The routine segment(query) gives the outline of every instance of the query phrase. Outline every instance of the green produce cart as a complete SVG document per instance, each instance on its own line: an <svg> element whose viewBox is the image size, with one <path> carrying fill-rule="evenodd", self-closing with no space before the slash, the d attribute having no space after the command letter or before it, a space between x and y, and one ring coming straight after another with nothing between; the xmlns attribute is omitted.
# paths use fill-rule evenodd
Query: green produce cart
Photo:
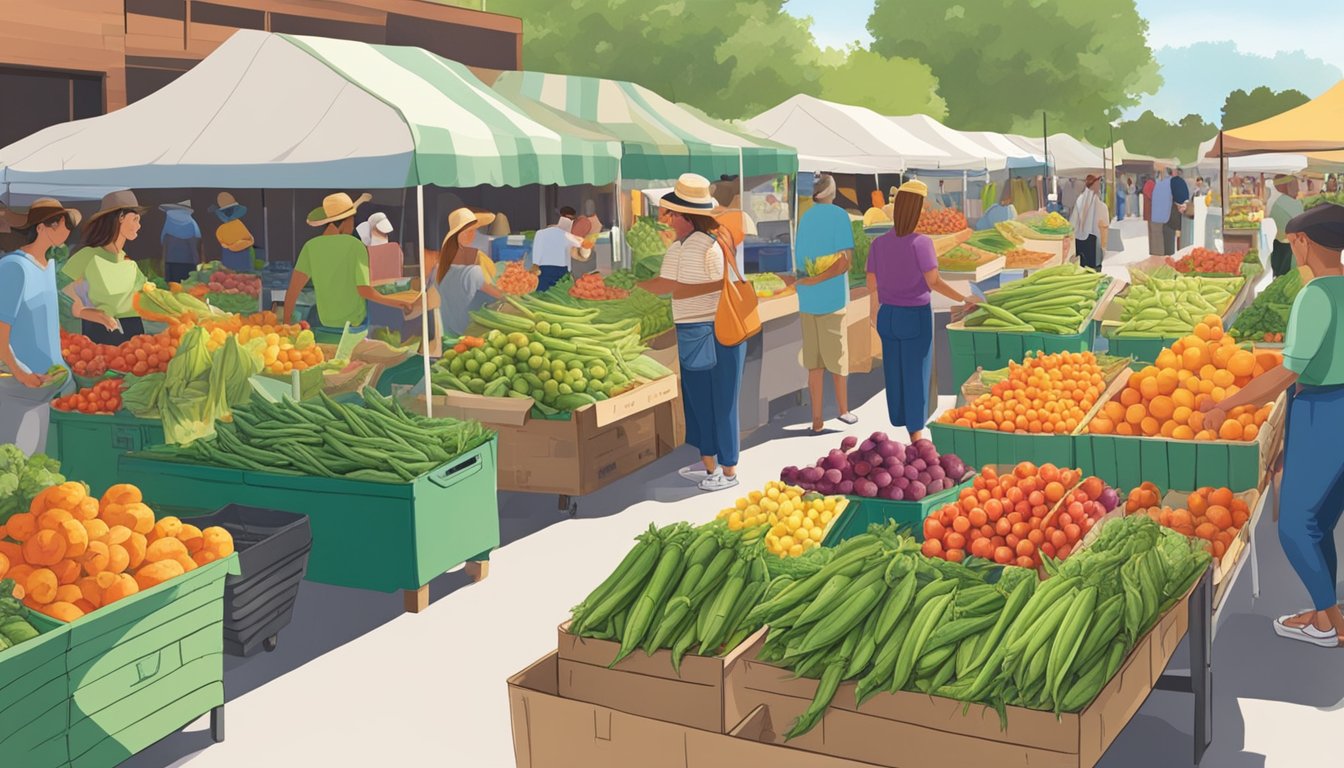
<svg viewBox="0 0 1344 768"><path fill-rule="evenodd" d="M121 455L165 442L161 421L137 418L124 411L111 415L91 415L74 412L64 412L53 409L50 416L46 453L59 461L63 472L68 477L77 478L89 484L92 494L100 495L110 486L120 481L117 463Z"/></svg>
<svg viewBox="0 0 1344 768"><path fill-rule="evenodd" d="M1079 333L1071 335L1060 335L1041 333L1021 333L997 332L991 329L977 330L967 329L961 321L947 327L948 344L951 355L953 379L951 387L954 392L979 369L995 370L1007 367L1010 361L1021 362L1028 352L1041 352L1049 354L1064 352L1082 352L1092 350L1097 336L1097 322L1087 322Z"/></svg>
<svg viewBox="0 0 1344 768"><path fill-rule="evenodd" d="M929 426L930 436L940 453L954 453L964 461L968 467L982 467L988 465L1012 465L1028 459L1038 464L1052 463L1060 467L1075 467L1075 435L1012 433L974 429L943 423L933 423Z"/></svg>
<svg viewBox="0 0 1344 768"><path fill-rule="evenodd" d="M43 634L0 654L0 756L22 755L22 768L73 766L77 768L111 768L209 712L214 740L223 740L223 622L225 577L238 572L237 556L230 556L117 602L66 625L35 615L33 623Z"/></svg>
<svg viewBox="0 0 1344 768"><path fill-rule="evenodd" d="M885 524L891 520L902 526L910 528L916 539L922 540L922 522L929 514L945 505L956 501L962 489L973 483L973 477L952 488L930 495L919 501L893 501L853 496L847 496L848 503L842 513L830 526L823 541L823 546L833 546L863 533L873 524Z"/></svg>
<svg viewBox="0 0 1344 768"><path fill-rule="evenodd" d="M497 491L497 438L492 440L407 483L398 484L277 474L167 461L141 454L122 456L119 466L119 480L137 485L150 506L166 505L205 514L233 503L304 514L310 518L313 542L305 578L323 583L388 592L406 590L406 608L414 613L428 606L428 583L445 572L465 563L474 579L484 578L488 553L500 543Z"/></svg>

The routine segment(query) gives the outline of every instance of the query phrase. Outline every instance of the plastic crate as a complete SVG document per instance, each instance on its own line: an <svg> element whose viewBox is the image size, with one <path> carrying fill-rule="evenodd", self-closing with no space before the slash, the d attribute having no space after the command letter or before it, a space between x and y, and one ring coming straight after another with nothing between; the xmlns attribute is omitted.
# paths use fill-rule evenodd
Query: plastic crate
<svg viewBox="0 0 1344 768"><path fill-rule="evenodd" d="M424 377L424 363L421 354L415 354L404 361L383 371L379 376L375 388L381 395L390 396L394 386L414 386L420 383Z"/></svg>
<svg viewBox="0 0 1344 768"><path fill-rule="evenodd" d="M1133 357L1138 365L1143 366L1154 363L1162 350L1171 346L1180 339L1176 338L1165 338L1151 339L1141 338L1107 337L1109 348L1109 354L1119 357Z"/></svg>
<svg viewBox="0 0 1344 768"><path fill-rule="evenodd" d="M23 756L22 765L43 768L69 765L69 754L65 734L68 718L69 696L65 657L69 644L69 635L62 631L64 625L29 610L27 619L40 633L38 637L0 652L0 756Z"/></svg>
<svg viewBox="0 0 1344 768"><path fill-rule="evenodd" d="M117 462L121 455L165 442L161 421L137 418L124 411L110 416L84 414L59 411L52 409L50 418L46 453L59 461L64 475L86 482L95 496L99 496L110 486L120 481Z"/></svg>
<svg viewBox="0 0 1344 768"><path fill-rule="evenodd" d="M191 522L201 528L212 526L222 527L232 535L239 560L240 575L228 577L225 590L224 642L226 652L238 656L250 656L260 649L274 650L277 633L290 622L299 585L304 576L312 543L312 533L309 519L305 514L231 504L211 514L191 517Z"/></svg>
<svg viewBox="0 0 1344 768"><path fill-rule="evenodd" d="M922 540L922 522L933 511L956 500L962 489L974 482L971 478L954 487L926 497L918 501L896 501L848 496L849 503L838 519L829 527L822 546L833 546L863 533L873 524L884 524L890 521L911 529L916 539Z"/></svg>
<svg viewBox="0 0 1344 768"><path fill-rule="evenodd" d="M994 370L1006 368L1010 361L1022 362L1028 352L1041 352L1049 354L1064 352L1082 352L1092 350L1096 340L1098 323L1088 322L1080 333L1069 335L995 332L991 330L971 330L949 326L947 332L953 372L952 389L957 389L979 369Z"/></svg>
<svg viewBox="0 0 1344 768"><path fill-rule="evenodd" d="M140 487L148 505L187 506L205 513L233 504L279 510L308 515L313 541L306 577L317 582L386 592L418 589L439 575L500 545L497 487L497 440L493 439L408 483L397 484L256 472L158 460L141 455L121 457L119 477Z"/></svg>

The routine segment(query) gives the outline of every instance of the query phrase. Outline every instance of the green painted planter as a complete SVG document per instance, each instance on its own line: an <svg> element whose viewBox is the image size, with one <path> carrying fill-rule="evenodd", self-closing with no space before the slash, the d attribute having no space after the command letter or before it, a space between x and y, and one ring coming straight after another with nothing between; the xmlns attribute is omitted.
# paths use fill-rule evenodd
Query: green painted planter
<svg viewBox="0 0 1344 768"><path fill-rule="evenodd" d="M1006 333L990 331L978 331L951 327L947 330L953 373L952 389L958 389L977 369L994 370L1006 368L1010 361L1021 362L1028 352L1043 352L1049 354L1064 352L1082 352L1092 350L1096 339L1098 324L1094 321L1088 323L1081 333L1065 336L1037 333Z"/></svg>
<svg viewBox="0 0 1344 768"><path fill-rule="evenodd" d="M223 672L223 605L225 577L238 572L236 555L207 565L64 625L39 616L34 622L43 633L37 638L0 654L0 755L22 755L24 768L71 766L82 768L111 768L224 703Z"/></svg>
<svg viewBox="0 0 1344 768"><path fill-rule="evenodd" d="M833 546L863 533L873 524L885 524L890 521L911 529L916 539L922 540L922 522L931 512L955 501L962 490L973 482L973 477L952 488L926 497L919 501L893 501L852 496L848 496L849 503L838 519L831 525L823 541L823 546Z"/></svg>
<svg viewBox="0 0 1344 768"><path fill-rule="evenodd" d="M410 482L398 484L283 475L164 461L137 455L121 457L119 468L120 481L137 484L149 505L168 505L208 513L231 504L266 508L308 515L313 539L306 578L318 582L386 592L418 589L443 573L467 561L479 559L500 543L497 491L497 440L493 440Z"/></svg>
<svg viewBox="0 0 1344 768"><path fill-rule="evenodd" d="M1025 460L1039 464L1050 463L1060 467L1076 467L1075 436L1008 433L973 429L940 423L929 424L931 438L941 453L954 453L973 469L991 465L1013 465Z"/></svg>
<svg viewBox="0 0 1344 768"><path fill-rule="evenodd" d="M94 495L100 495L110 486L120 481L117 464L119 457L128 452L141 450L151 445L164 443L164 436L161 421L137 418L124 411L110 416L91 415L53 410L50 414L50 420L46 453L60 461L63 474L87 483Z"/></svg>

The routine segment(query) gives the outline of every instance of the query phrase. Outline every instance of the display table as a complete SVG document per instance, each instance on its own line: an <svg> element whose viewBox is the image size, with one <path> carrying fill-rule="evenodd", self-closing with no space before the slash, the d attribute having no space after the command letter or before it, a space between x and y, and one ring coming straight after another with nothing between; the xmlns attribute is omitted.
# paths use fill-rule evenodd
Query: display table
<svg viewBox="0 0 1344 768"><path fill-rule="evenodd" d="M802 331L798 316L798 299L796 293L790 292L778 297L762 300L758 307L763 330L746 342L747 349L739 401L740 430L745 433L769 424L773 408L783 410L776 402L787 397L793 398L787 405L796 405L798 396L807 386L807 372L801 364Z"/></svg>

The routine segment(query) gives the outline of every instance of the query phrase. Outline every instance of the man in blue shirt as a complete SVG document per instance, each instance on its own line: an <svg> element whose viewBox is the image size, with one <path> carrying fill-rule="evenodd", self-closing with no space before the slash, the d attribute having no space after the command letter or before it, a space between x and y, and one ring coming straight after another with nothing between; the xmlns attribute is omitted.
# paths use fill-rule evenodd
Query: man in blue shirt
<svg viewBox="0 0 1344 768"><path fill-rule="evenodd" d="M80 219L80 212L64 207L56 200L44 198L36 201L26 213L6 212L7 224L18 233L24 246L0 257L0 362L11 375L0 379L0 444L13 443L29 455L44 451L52 395L48 372L57 365L63 365L59 334L59 300L56 285L57 265L46 258L49 250L63 245Z"/></svg>
<svg viewBox="0 0 1344 768"><path fill-rule="evenodd" d="M1189 206L1190 196L1190 191L1187 183L1182 176L1182 171L1177 168L1168 170L1173 206L1164 231L1164 249L1167 255L1173 255L1180 246L1180 237L1184 216Z"/></svg>
<svg viewBox="0 0 1344 768"><path fill-rule="evenodd" d="M161 235L161 244L164 256L165 280L172 282L181 282L187 279L201 261L201 232L192 215L193 211L190 200L185 200L180 202L160 205L159 209L167 215Z"/></svg>
<svg viewBox="0 0 1344 768"><path fill-rule="evenodd" d="M805 265L820 258L834 255L838 257L826 269L812 277L800 277L797 287L803 334L803 364L808 368L813 432L819 432L824 428L823 411L824 373L829 370L832 375L841 422L854 425L858 419L849 411L847 399L848 352L845 318L849 294L849 270L854 247L853 230L848 214L835 204L836 184L830 175L820 175L815 186L814 204L799 220L795 251L798 268L805 274Z"/></svg>
<svg viewBox="0 0 1344 768"><path fill-rule="evenodd" d="M1150 225L1150 250L1156 249L1151 255L1166 256L1175 254L1174 241L1174 230L1170 230L1168 226L1175 205L1173 197L1172 179L1170 169L1158 168L1152 198Z"/></svg>
<svg viewBox="0 0 1344 768"><path fill-rule="evenodd" d="M976 223L975 230L980 231L993 229L997 224L1015 219L1018 214L1013 204L1011 191L1005 188L1002 198L998 203L990 207Z"/></svg>

